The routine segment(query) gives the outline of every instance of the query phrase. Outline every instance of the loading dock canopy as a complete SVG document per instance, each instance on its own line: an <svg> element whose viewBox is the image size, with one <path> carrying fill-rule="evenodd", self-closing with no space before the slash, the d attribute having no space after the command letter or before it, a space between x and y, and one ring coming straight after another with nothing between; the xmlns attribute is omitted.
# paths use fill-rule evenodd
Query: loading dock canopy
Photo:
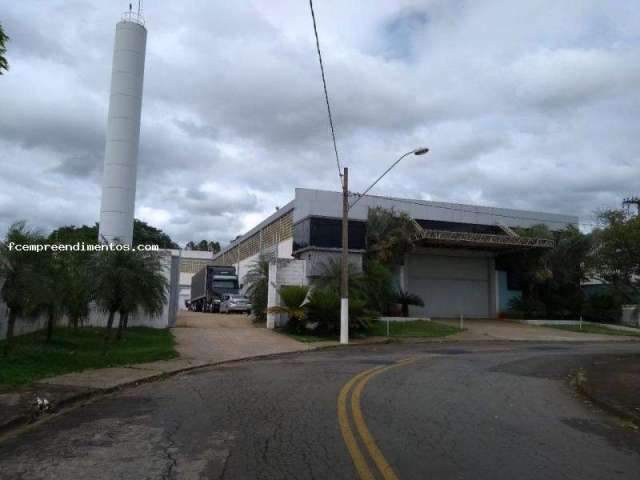
<svg viewBox="0 0 640 480"><path fill-rule="evenodd" d="M502 235L496 234L428 229L423 228L419 223L414 221L417 230L414 240L415 243L426 246L453 247L475 248L485 250L504 250L540 248L551 248L555 245L553 240L542 238L537 238L521 237L508 227L499 226L506 233Z"/></svg>

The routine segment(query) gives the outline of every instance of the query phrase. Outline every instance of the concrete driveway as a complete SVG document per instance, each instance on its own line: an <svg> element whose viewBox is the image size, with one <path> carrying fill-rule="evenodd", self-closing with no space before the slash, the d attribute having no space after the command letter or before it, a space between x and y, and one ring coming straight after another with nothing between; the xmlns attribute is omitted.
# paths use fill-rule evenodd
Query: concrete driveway
<svg viewBox="0 0 640 480"><path fill-rule="evenodd" d="M217 362L280 353L310 350L311 346L253 324L248 316L243 314L217 314L180 311L178 315L177 326L172 330L177 340L177 349L182 358L211 362Z"/></svg>
<svg viewBox="0 0 640 480"><path fill-rule="evenodd" d="M465 331L449 338L454 340L467 341L495 340L516 341L568 341L575 342L604 341L608 342L638 340L638 337L632 337L594 334L574 332L547 327L530 325L506 320L478 319L464 319L464 325ZM438 320L437 322L459 327L460 320Z"/></svg>

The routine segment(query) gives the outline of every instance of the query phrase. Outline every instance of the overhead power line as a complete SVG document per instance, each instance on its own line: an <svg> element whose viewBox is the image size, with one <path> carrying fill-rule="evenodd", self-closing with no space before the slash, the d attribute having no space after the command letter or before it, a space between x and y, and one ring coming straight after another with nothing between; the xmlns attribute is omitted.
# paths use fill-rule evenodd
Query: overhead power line
<svg viewBox="0 0 640 480"><path fill-rule="evenodd" d="M339 177L342 182L342 169L339 157L336 140L332 116L324 69L320 46L315 15L312 0L310 0L309 3L311 12L318 56L320 67L323 86L328 115L329 122L333 145Z"/></svg>

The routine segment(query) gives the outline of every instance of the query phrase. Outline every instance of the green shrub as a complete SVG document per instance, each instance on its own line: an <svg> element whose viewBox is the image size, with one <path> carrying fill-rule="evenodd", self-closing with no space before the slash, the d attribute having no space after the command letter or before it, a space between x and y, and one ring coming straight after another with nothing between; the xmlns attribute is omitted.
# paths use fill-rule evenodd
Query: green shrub
<svg viewBox="0 0 640 480"><path fill-rule="evenodd" d="M305 329L305 325L306 309L302 306L309 291L309 286L284 286L279 289L279 293L282 305L268 308L266 312L277 314L286 314L288 317L287 330L293 333L302 333Z"/></svg>
<svg viewBox="0 0 640 480"><path fill-rule="evenodd" d="M268 302L268 285L269 261L267 257L261 255L251 266L245 277L245 281L247 284L247 295L250 300L252 305L253 321L256 323L262 323L266 322L266 313Z"/></svg>
<svg viewBox="0 0 640 480"><path fill-rule="evenodd" d="M316 287L311 292L308 303L305 306L307 322L318 324L314 331L321 334L335 334L339 332L340 328L340 315L341 303L339 294L334 290L324 287ZM353 296L349 298L349 330L352 332L365 332L369 329L371 322L377 318L377 313L367 309L367 301L357 296Z"/></svg>
<svg viewBox="0 0 640 480"><path fill-rule="evenodd" d="M424 307L424 302L422 298L418 295L413 293L408 292L400 288L395 292L394 299L395 303L400 304L402 308L402 317L409 317L409 306L411 305Z"/></svg>

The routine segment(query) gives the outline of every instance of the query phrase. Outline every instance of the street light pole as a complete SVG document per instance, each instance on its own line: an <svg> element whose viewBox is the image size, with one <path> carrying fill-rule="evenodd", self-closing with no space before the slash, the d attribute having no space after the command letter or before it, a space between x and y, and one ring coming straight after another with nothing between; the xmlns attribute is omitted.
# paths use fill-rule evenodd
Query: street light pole
<svg viewBox="0 0 640 480"><path fill-rule="evenodd" d="M348 218L349 210L367 193L392 169L404 158L410 154L421 155L428 153L429 148L417 148L403 155L397 160L361 194L357 198L350 206L349 201L348 178L348 168L344 167L342 178L342 239L341 262L341 296L340 319L340 344L349 344L349 294L348 290L349 280L348 239Z"/></svg>
<svg viewBox="0 0 640 480"><path fill-rule="evenodd" d="M345 166L342 178L343 195L342 216L342 240L341 263L341 299L340 322L340 344L348 344L349 338L348 281L349 270L348 255L348 222L349 202L348 179L348 168Z"/></svg>

